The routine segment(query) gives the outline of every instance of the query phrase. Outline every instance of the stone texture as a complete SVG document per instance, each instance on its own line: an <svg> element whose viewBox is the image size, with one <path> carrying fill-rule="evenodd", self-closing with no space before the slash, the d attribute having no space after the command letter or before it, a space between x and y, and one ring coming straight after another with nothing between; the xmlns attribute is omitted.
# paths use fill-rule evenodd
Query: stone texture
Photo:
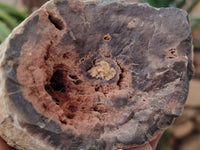
<svg viewBox="0 0 200 150"><path fill-rule="evenodd" d="M10 36L0 47L0 92L0 134L10 145L22 150L28 149L51 150L94 150L103 149L107 150L124 149L142 145L154 139L156 135L170 125L177 116L181 115L188 92L189 81L192 74L191 45L191 33L186 12L174 8L158 9L150 7L146 4L139 4L128 1L117 0L105 1L54 0L49 2L35 12L18 27L13 32Z"/></svg>

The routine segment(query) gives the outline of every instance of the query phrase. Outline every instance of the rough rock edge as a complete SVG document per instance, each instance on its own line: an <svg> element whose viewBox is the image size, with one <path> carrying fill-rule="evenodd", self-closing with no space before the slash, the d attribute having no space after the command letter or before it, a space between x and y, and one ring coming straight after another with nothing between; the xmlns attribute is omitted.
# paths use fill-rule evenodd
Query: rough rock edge
<svg viewBox="0 0 200 150"><path fill-rule="evenodd" d="M37 10L33 13L15 28L13 30L3 43L0 46L0 101L1 115L2 113L2 118L0 118L0 134L3 139L7 142L7 144L19 150L27 150L23 147L28 147L32 150L37 150L35 149L42 150L46 150L47 148L50 150L55 150L55 148L53 148L45 142L40 140L36 136L28 134L26 130L21 128L17 121L17 118L12 118L11 113L10 115L8 109L6 106L6 99L8 99L8 97L1 91L6 91L3 88L5 84L5 80L1 79L5 79L3 71L2 72L3 67L1 67L5 62L5 52L7 49L9 45L9 40L13 38L16 34L18 34L22 33L24 28L23 25L27 23L28 21L32 19L31 16L33 16L47 5L51 3L54 0L50 0L50 1L44 4L41 8ZM15 137L15 141L13 141L12 137ZM29 145L33 145L30 148Z"/></svg>
<svg viewBox="0 0 200 150"><path fill-rule="evenodd" d="M17 124L12 122L14 121L11 117L7 117L2 123L0 127L0 134L5 141L7 141L7 145L8 144L13 147L19 150L25 150L24 146L25 147L29 147L29 150L46 150L46 149L50 150L54 150L54 148L53 148L45 142L41 140L38 139L37 136L31 135L25 131L26 130L21 128L21 129L17 126L15 125ZM10 137L12 137L12 139L11 141ZM15 138L13 139L13 136ZM2 132L3 130L3 134Z"/></svg>

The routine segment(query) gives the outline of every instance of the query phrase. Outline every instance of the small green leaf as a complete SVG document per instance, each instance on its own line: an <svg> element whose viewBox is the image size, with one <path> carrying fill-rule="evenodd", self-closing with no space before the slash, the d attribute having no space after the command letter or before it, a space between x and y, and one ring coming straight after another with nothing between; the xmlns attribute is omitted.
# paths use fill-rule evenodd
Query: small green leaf
<svg viewBox="0 0 200 150"><path fill-rule="evenodd" d="M4 23L0 21L0 40L2 41L9 35L11 31Z"/></svg>
<svg viewBox="0 0 200 150"><path fill-rule="evenodd" d="M1 10L0 11L0 20L1 20L7 24L10 28L13 28L17 26L18 24L16 20L7 13L5 11Z"/></svg>
<svg viewBox="0 0 200 150"><path fill-rule="evenodd" d="M191 29L193 30L199 26L200 22L200 17L196 16L189 16L189 18L192 24Z"/></svg>
<svg viewBox="0 0 200 150"><path fill-rule="evenodd" d="M186 0L181 0L183 1L177 2L176 1L175 5L177 8L181 8L186 4Z"/></svg>
<svg viewBox="0 0 200 150"><path fill-rule="evenodd" d="M150 4L151 6L159 8L164 7L169 7L170 5L174 0L142 0L140 1L144 3L145 2Z"/></svg>
<svg viewBox="0 0 200 150"><path fill-rule="evenodd" d="M16 8L6 4L0 2L0 10L3 10L9 14L18 18L21 20L24 20L28 15L27 10L21 11L17 10Z"/></svg>

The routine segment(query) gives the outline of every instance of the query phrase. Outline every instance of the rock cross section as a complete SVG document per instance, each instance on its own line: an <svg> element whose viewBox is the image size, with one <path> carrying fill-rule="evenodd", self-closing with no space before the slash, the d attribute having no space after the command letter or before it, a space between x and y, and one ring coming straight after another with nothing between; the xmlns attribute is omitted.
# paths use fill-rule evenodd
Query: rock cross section
<svg viewBox="0 0 200 150"><path fill-rule="evenodd" d="M9 37L0 47L0 135L11 145L20 150L47 150L103 150L125 149L142 145L153 139L157 133L168 127L177 116L181 115L188 92L189 81L192 75L191 42L191 32L186 12L175 8L165 8L157 9L145 4L141 4L120 0L83 1L75 0L51 0L36 11L14 30Z"/></svg>

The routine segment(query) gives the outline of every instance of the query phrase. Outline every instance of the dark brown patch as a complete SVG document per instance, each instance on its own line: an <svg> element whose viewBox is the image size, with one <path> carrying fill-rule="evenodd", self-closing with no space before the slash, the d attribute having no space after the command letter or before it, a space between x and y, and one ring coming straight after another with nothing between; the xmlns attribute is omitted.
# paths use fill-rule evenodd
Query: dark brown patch
<svg viewBox="0 0 200 150"><path fill-rule="evenodd" d="M64 25L63 21L52 14L49 14L48 18L53 25L59 30L63 30L64 29Z"/></svg>

